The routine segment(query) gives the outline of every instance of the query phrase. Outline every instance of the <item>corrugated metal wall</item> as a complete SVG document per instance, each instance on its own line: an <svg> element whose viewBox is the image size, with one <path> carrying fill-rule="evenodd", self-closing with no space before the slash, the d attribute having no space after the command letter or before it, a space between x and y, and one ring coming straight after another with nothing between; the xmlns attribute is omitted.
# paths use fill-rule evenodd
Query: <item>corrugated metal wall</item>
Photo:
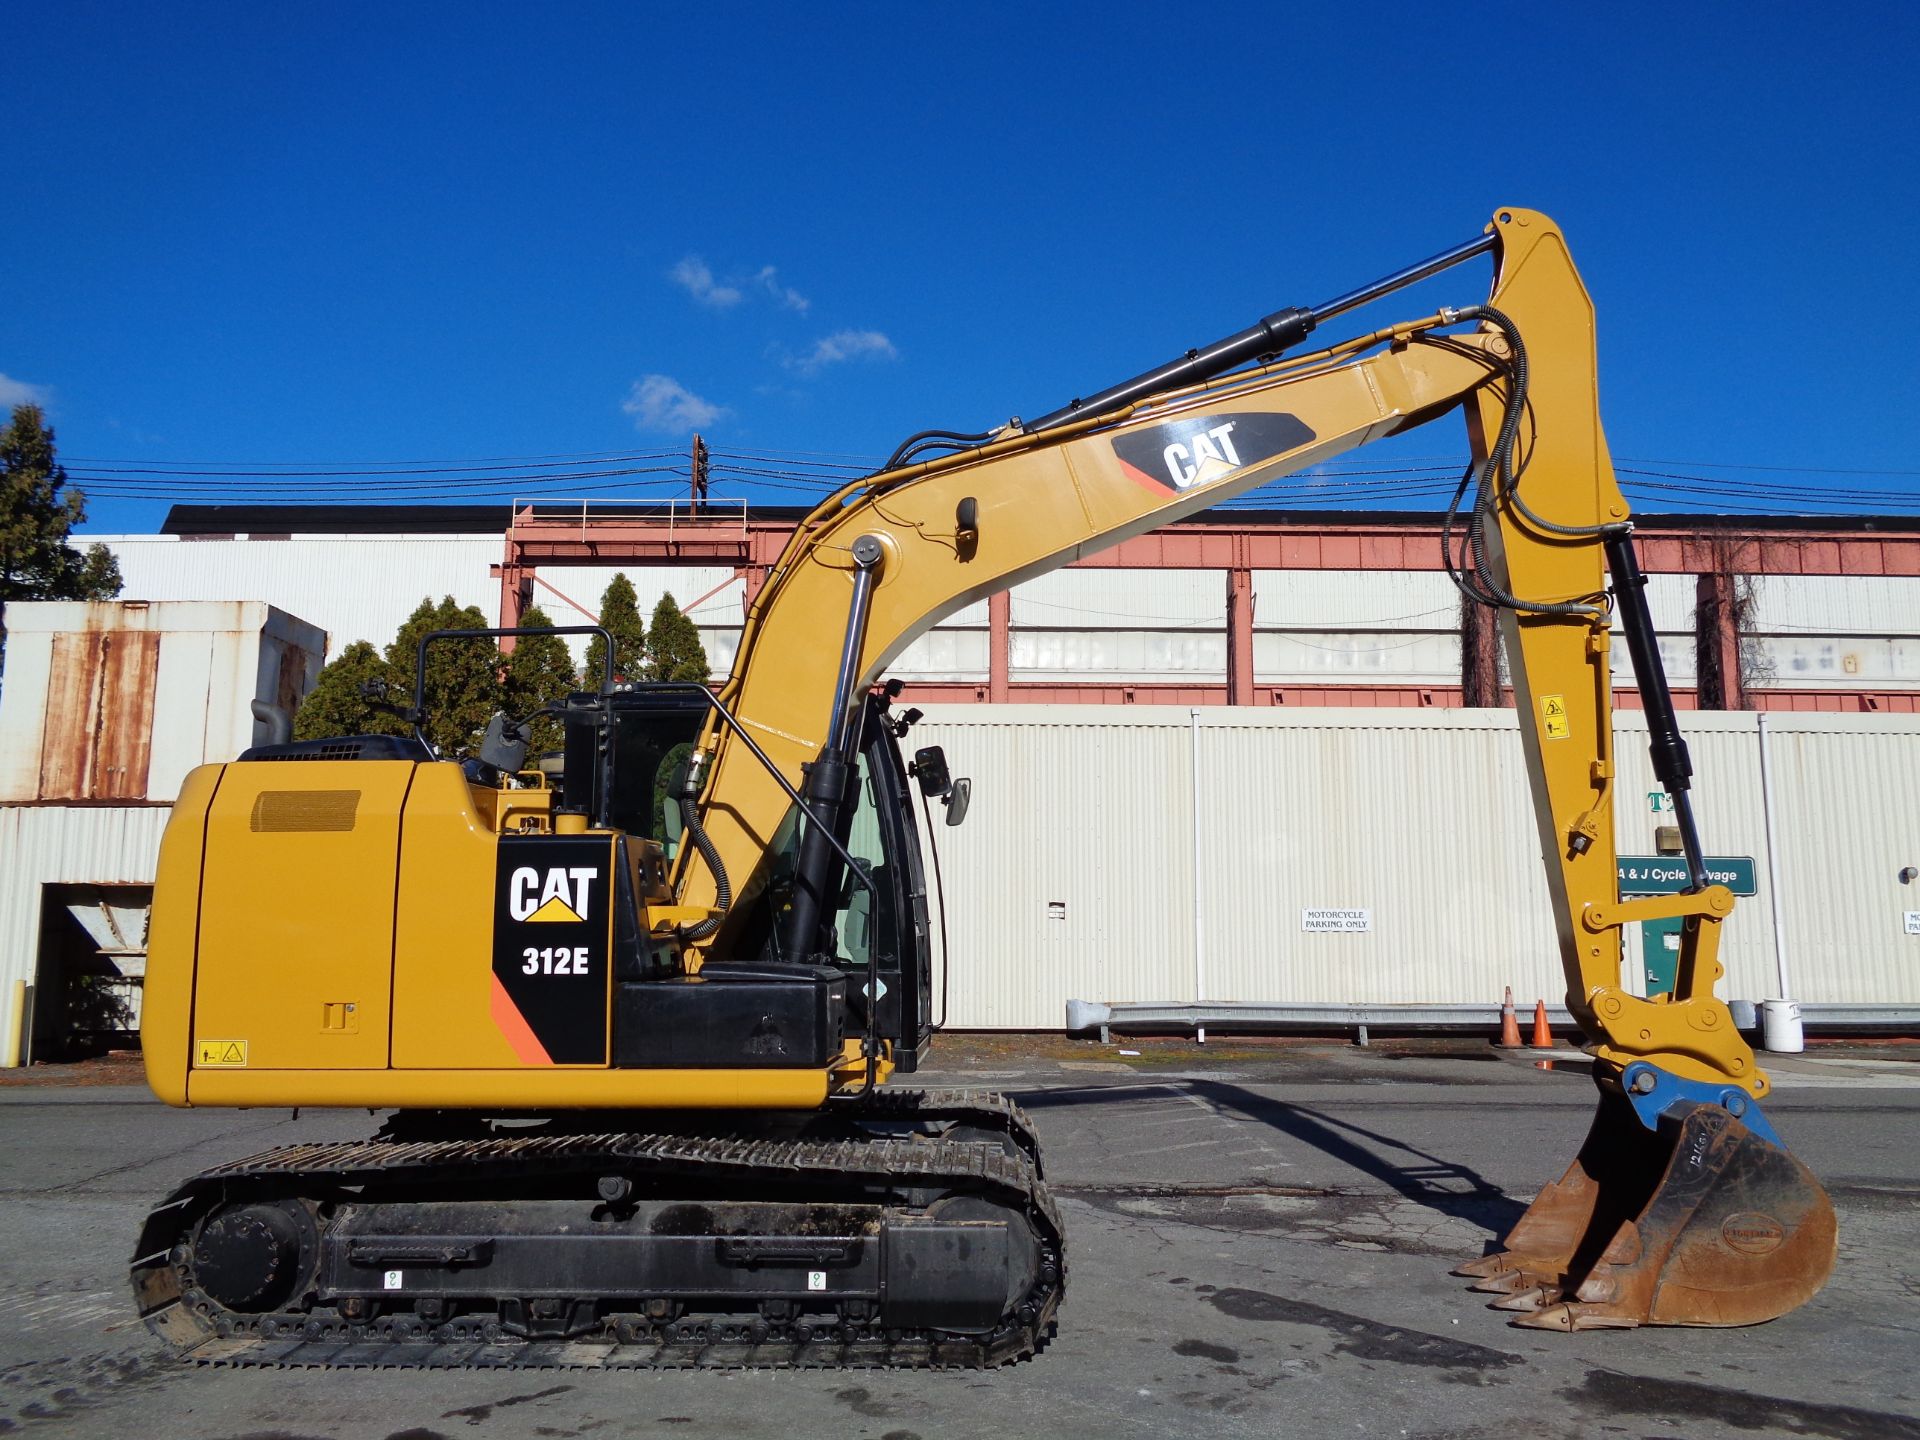
<svg viewBox="0 0 1920 1440"><path fill-rule="evenodd" d="M962 1027L1057 1029L1065 1001L1495 1002L1508 983L1526 1000L1564 992L1514 714L1494 711L1268 710L1081 707L936 706L915 734L917 744L943 743L955 772L975 778L973 809L965 827L939 830L953 951L952 1024ZM1920 938L1903 934L1903 910L1920 907L1920 888L1898 883L1901 866L1920 863L1920 721L1807 715L1770 717L1794 995L1808 1001L1920 1005ZM1728 998L1777 995L1755 715L1699 714L1687 717L1703 832L1711 853L1754 856L1761 893L1741 902L1722 939ZM1640 713L1619 712L1616 817L1623 853L1652 853L1657 814ZM1303 908L1368 909L1367 934L1303 933ZM1640 988L1638 933L1628 933L1627 986Z"/></svg>
<svg viewBox="0 0 1920 1440"><path fill-rule="evenodd" d="M1885 717L1781 715L1767 717L1769 760L1774 779L1792 983L1810 998L1872 1002L1894 995L1910 1001L1920 994L1920 937L1904 934L1904 912L1920 909L1920 884L1901 884L1898 874L1904 866L1920 866L1920 746L1914 741L1912 721L1891 726Z"/></svg>
<svg viewBox="0 0 1920 1440"><path fill-rule="evenodd" d="M947 909L954 954L968 959L953 970L950 1021L963 1027L1058 1028L1066 1000L1113 992L1191 995L1191 873L1189 755L1186 732L1168 721L1185 713L1145 707L1116 714L1110 707L945 706L913 733L916 745L944 743L958 773L975 777L975 813L961 827L937 830L949 900ZM1037 726L1025 716L1034 709L1060 718Z"/></svg>
<svg viewBox="0 0 1920 1440"><path fill-rule="evenodd" d="M0 1027L11 1026L14 981L35 984L45 886L56 884L108 883L151 884L155 871L161 834L171 810L166 806L24 807L0 806L0 951Z"/></svg>
<svg viewBox="0 0 1920 1440"><path fill-rule="evenodd" d="M1553 954L1544 880L1539 875L1516 734L1482 711L1459 711L1429 724L1382 724L1374 711L1339 711L1335 724L1313 724L1293 715L1277 726L1204 715L1197 730L1202 818L1201 946L1209 999L1249 1001L1276 998L1402 1003L1484 997ZM1303 933L1301 911L1308 909L1367 909L1372 927L1365 934Z"/></svg>

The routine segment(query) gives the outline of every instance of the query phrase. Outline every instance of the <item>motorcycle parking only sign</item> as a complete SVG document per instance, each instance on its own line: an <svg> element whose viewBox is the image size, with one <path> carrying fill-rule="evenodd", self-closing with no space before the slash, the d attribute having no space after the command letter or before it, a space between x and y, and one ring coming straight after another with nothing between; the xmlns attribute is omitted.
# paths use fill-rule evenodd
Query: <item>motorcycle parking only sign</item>
<svg viewBox="0 0 1920 1440"><path fill-rule="evenodd" d="M1371 909L1303 908L1301 912L1301 926L1303 933L1368 933L1371 929Z"/></svg>

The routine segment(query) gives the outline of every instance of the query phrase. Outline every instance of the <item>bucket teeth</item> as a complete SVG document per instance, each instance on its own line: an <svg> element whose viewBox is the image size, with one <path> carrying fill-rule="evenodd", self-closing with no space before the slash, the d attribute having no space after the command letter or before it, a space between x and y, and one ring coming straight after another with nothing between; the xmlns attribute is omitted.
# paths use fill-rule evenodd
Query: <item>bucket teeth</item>
<svg viewBox="0 0 1920 1440"><path fill-rule="evenodd" d="M1526 1289L1537 1287L1540 1283L1539 1277L1529 1275L1525 1270L1514 1269L1475 1282L1467 1288L1473 1292L1500 1295L1510 1295Z"/></svg>
<svg viewBox="0 0 1920 1440"><path fill-rule="evenodd" d="M1604 1091L1590 1133L1568 1172L1541 1192L1496 1253L1466 1262L1454 1271L1523 1327L1563 1331L1657 1325L1750 1325L1788 1312L1816 1292L1832 1269L1836 1246L1833 1208L1819 1182L1788 1152L1754 1132L1717 1104L1695 1102L1669 1107L1653 1132L1641 1123L1623 1094Z"/></svg>
<svg viewBox="0 0 1920 1440"><path fill-rule="evenodd" d="M1538 1312L1555 1298L1556 1292L1538 1284L1516 1291L1493 1302L1490 1307L1497 1310L1521 1312L1530 1315Z"/></svg>
<svg viewBox="0 0 1920 1440"><path fill-rule="evenodd" d="M1455 1276L1486 1279L1516 1268L1517 1260L1508 1252L1500 1251L1457 1265L1450 1273Z"/></svg>
<svg viewBox="0 0 1920 1440"><path fill-rule="evenodd" d="M1511 1322L1515 1326L1565 1332L1595 1329L1616 1329L1637 1328L1642 1322L1634 1317L1579 1303L1560 1303L1547 1306L1530 1314L1518 1316Z"/></svg>

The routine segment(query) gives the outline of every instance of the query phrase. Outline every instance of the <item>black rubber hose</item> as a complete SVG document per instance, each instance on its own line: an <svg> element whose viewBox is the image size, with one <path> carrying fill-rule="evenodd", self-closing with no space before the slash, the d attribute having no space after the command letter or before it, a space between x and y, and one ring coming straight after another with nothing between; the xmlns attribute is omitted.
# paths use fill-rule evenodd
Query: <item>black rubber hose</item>
<svg viewBox="0 0 1920 1440"><path fill-rule="evenodd" d="M1529 523L1548 533L1575 538L1602 537L1621 532L1625 527L1619 522L1577 526L1548 520L1532 511L1519 494L1520 469L1515 466L1513 456L1530 380L1530 368L1524 342L1517 327L1511 319L1494 306L1469 306L1457 312L1459 320L1484 319L1499 329L1511 346L1513 354L1509 367L1514 391L1492 458L1498 461L1496 472L1504 482L1501 493Z"/></svg>
<svg viewBox="0 0 1920 1440"><path fill-rule="evenodd" d="M1450 553L1443 555L1448 572L1462 592L1478 602L1535 614L1592 617L1601 612L1594 606L1580 603L1524 601L1511 593L1495 579L1485 553L1486 526L1493 515L1495 500L1505 497L1528 522L1549 533L1585 538L1612 534L1621 527L1614 525L1575 527L1546 521L1529 510L1517 495L1518 475L1513 458L1527 397L1529 368L1525 347L1517 327L1504 313L1491 306L1469 306L1452 313L1458 321L1483 320L1495 326L1508 340L1512 353L1506 364L1509 393L1498 435L1479 471L1466 538L1469 564L1456 568ZM1468 478L1464 477L1443 525L1442 546L1449 553L1454 518Z"/></svg>
<svg viewBox="0 0 1920 1440"><path fill-rule="evenodd" d="M993 432L969 433L934 429L918 432L906 438L881 468L881 473L896 468L926 441L938 441L951 442L947 448L956 449L983 442L991 438Z"/></svg>
<svg viewBox="0 0 1920 1440"><path fill-rule="evenodd" d="M678 934L684 940L695 941L707 938L718 930L732 902L730 882L721 857L700 822L694 797L689 794L684 797L683 821L687 834L713 875L715 886L714 908L722 913L693 924L680 927Z"/></svg>

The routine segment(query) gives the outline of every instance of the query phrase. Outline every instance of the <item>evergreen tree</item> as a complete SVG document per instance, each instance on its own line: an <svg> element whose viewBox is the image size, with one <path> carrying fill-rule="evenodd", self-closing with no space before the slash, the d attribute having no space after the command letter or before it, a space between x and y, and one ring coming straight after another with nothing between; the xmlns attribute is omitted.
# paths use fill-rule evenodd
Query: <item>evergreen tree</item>
<svg viewBox="0 0 1920 1440"><path fill-rule="evenodd" d="M293 726L293 739L304 740L363 734L411 734L410 728L394 714L376 710L361 688L369 683L385 681L389 686L389 697L395 704L410 704L411 684L398 682L384 658L369 641L356 641L323 668L314 687L298 710Z"/></svg>
<svg viewBox="0 0 1920 1440"><path fill-rule="evenodd" d="M520 636L506 666L507 709L517 718L543 705L562 701L579 686L570 650L562 636ZM545 716L535 721L530 730L529 759L562 747L564 727L557 717ZM537 605L526 612L519 623L526 628L547 627L553 623Z"/></svg>
<svg viewBox="0 0 1920 1440"><path fill-rule="evenodd" d="M663 594L654 611L647 636L647 650L650 657L649 678L659 681L706 683L710 676L710 664L694 622L681 611L670 594Z"/></svg>
<svg viewBox="0 0 1920 1440"><path fill-rule="evenodd" d="M4 626L4 606L12 600L106 600L119 595L122 581L116 560L103 545L95 544L82 553L67 543L71 528L85 519L84 493L67 485L67 475L56 458L54 433L38 405L15 406L9 423L0 433L0 627Z"/></svg>
<svg viewBox="0 0 1920 1440"><path fill-rule="evenodd" d="M504 707L505 694L501 679L504 660L496 644L484 639L436 641L427 651L426 718L423 729L429 740L443 755L464 754L474 745L495 711ZM431 630L487 628L487 617L475 606L460 607L449 595L436 605L425 597L386 650L387 667L394 679L395 700L411 705L419 640Z"/></svg>
<svg viewBox="0 0 1920 1440"><path fill-rule="evenodd" d="M646 631L638 610L636 591L623 571L614 576L601 597L599 622L614 637L614 676L616 680L638 681L645 678ZM602 682L605 643L596 635L589 642L584 673L585 688L597 690Z"/></svg>

